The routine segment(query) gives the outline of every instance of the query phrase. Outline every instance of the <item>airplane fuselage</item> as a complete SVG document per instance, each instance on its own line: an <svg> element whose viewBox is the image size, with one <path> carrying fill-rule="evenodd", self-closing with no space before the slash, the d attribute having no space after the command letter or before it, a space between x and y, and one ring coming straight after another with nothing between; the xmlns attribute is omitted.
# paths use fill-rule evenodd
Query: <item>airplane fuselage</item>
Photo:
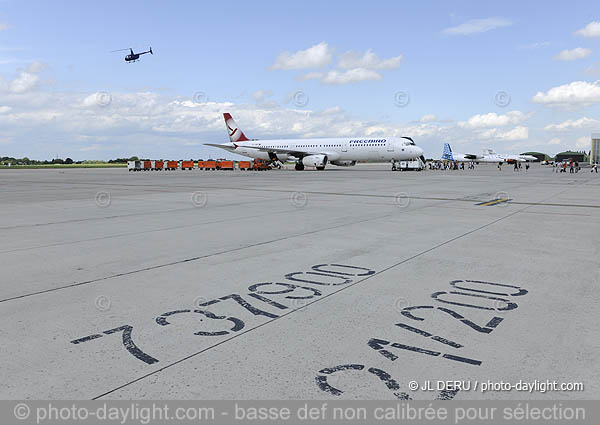
<svg viewBox="0 0 600 425"><path fill-rule="evenodd" d="M237 154L258 159L288 161L294 161L300 159L296 156L280 152L286 150L303 152L307 155L326 155L329 162L345 161L384 162L416 159L423 154L423 150L404 138L314 138L312 139L291 139L246 141L221 145L224 149ZM274 151L268 151L270 147Z"/></svg>

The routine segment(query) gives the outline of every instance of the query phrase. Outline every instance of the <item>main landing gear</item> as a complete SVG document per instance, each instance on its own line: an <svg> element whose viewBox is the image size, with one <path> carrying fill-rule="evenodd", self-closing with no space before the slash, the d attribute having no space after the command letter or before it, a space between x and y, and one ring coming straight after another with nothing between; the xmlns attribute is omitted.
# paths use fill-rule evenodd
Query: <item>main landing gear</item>
<svg viewBox="0 0 600 425"><path fill-rule="evenodd" d="M304 169L304 165L301 161L297 161L299 162L296 162L295 166L295 170L298 171L303 171Z"/></svg>

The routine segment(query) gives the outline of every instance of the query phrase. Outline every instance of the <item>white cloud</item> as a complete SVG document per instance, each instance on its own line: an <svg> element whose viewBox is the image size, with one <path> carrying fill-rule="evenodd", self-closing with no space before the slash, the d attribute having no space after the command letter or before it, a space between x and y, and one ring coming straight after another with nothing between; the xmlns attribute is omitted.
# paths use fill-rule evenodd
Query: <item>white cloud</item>
<svg viewBox="0 0 600 425"><path fill-rule="evenodd" d="M11 81L6 81L0 75L0 92L6 92L19 94L30 91L37 87L40 77L39 73L45 69L45 64L36 61L32 63L24 70L20 70L16 77Z"/></svg>
<svg viewBox="0 0 600 425"><path fill-rule="evenodd" d="M553 106L585 106L600 102L600 80L592 83L582 81L577 81L552 88L545 93L540 91L532 98L532 102Z"/></svg>
<svg viewBox="0 0 600 425"><path fill-rule="evenodd" d="M291 53L287 51L283 52L277 57L275 62L271 67L271 69L293 70L294 69L321 68L331 64L333 50L324 41L305 50L301 50L294 53Z"/></svg>
<svg viewBox="0 0 600 425"><path fill-rule="evenodd" d="M400 66L402 59L402 55L386 59L380 59L370 48L363 54L353 51L349 51L341 55L338 60L337 66L345 71L332 70L325 72L311 72L297 77L299 81L312 80L319 80L324 84L329 84L338 85L355 83L365 81L375 81L383 79L382 75L375 71L382 69L393 69Z"/></svg>
<svg viewBox="0 0 600 425"><path fill-rule="evenodd" d="M518 126L510 130L502 131L497 128L479 129L475 129L474 137L481 139L488 140L506 141L510 141L523 140L528 139L529 133L529 128L522 126Z"/></svg>
<svg viewBox="0 0 600 425"><path fill-rule="evenodd" d="M263 102L268 98L272 97L274 93L273 92L272 90L258 90L252 93L252 97L255 101L259 102Z"/></svg>
<svg viewBox="0 0 600 425"><path fill-rule="evenodd" d="M25 71L23 71L9 84L9 90L14 93L22 93L31 90L36 87L40 79L39 75Z"/></svg>
<svg viewBox="0 0 600 425"><path fill-rule="evenodd" d="M583 136L576 139L576 147L581 149L585 149L587 150L591 148L591 138L587 136Z"/></svg>
<svg viewBox="0 0 600 425"><path fill-rule="evenodd" d="M339 85L355 83L365 81L374 81L383 79L380 74L373 70L362 68L356 68L343 71L331 70L326 73L316 72L310 72L297 78L301 81L315 79L319 80L324 84Z"/></svg>
<svg viewBox="0 0 600 425"><path fill-rule="evenodd" d="M473 129L478 128L484 128L502 126L513 124L517 124L523 121L526 117L526 115L519 111L515 110L502 115L496 113L478 114L471 117L466 121L462 121L458 122L458 126L462 128L469 128Z"/></svg>
<svg viewBox="0 0 600 425"><path fill-rule="evenodd" d="M546 48L550 46L550 42L546 41L542 42L536 42L525 45L518 46L518 49L525 50L531 50L543 48Z"/></svg>
<svg viewBox="0 0 600 425"><path fill-rule="evenodd" d="M403 55L393 57L386 59L381 59L369 48L362 56L359 52L349 51L343 54L339 57L337 67L344 69L352 69L356 68L371 69L393 69L399 67L403 59Z"/></svg>
<svg viewBox="0 0 600 425"><path fill-rule="evenodd" d="M296 78L300 81L302 81L314 79L321 79L325 74L321 72L309 72L309 73L302 75L301 75Z"/></svg>
<svg viewBox="0 0 600 425"><path fill-rule="evenodd" d="M477 19L473 19L457 26L447 28L442 31L444 34L451 35L467 35L486 32L497 28L506 27L512 25L512 22L502 17L491 17L493 18Z"/></svg>
<svg viewBox="0 0 600 425"><path fill-rule="evenodd" d="M571 61L585 58L591 55L592 50L588 48L579 47L569 50L567 49L563 50L552 59L556 60L567 61Z"/></svg>
<svg viewBox="0 0 600 425"><path fill-rule="evenodd" d="M321 78L321 82L325 84L347 84L365 81L370 81L381 80L382 76L375 71L363 68L355 68L342 72L334 70L330 71Z"/></svg>
<svg viewBox="0 0 600 425"><path fill-rule="evenodd" d="M339 114L344 112L343 109L338 106L334 106L336 107L327 108L321 111L320 110L320 114L325 115L330 115Z"/></svg>
<svg viewBox="0 0 600 425"><path fill-rule="evenodd" d="M360 82L382 80L382 75L375 70L392 69L399 67L403 58L402 54L388 59L381 58L374 53L372 49L368 49L363 53L350 50L340 55L336 66L342 70L312 71L295 77L297 81L318 80L324 84L340 85ZM284 52L279 55L271 69L281 69L288 70L299 69L322 68L332 63L333 51L324 41L316 45L296 53Z"/></svg>
<svg viewBox="0 0 600 425"><path fill-rule="evenodd" d="M495 138L501 140L506 141L523 140L528 139L529 135L529 128L522 126L518 126L513 129L505 132L500 132L495 135Z"/></svg>
<svg viewBox="0 0 600 425"><path fill-rule="evenodd" d="M4 31L10 28L11 28L11 26L7 24L3 23L0 23L0 31Z"/></svg>
<svg viewBox="0 0 600 425"><path fill-rule="evenodd" d="M594 37L600 37L600 22L598 21L595 21L591 22L583 28L575 32L574 34L589 38Z"/></svg>
<svg viewBox="0 0 600 425"><path fill-rule="evenodd" d="M435 115L431 114L427 114L423 116L419 121L423 123L432 122L433 122L437 121L437 117Z"/></svg>
<svg viewBox="0 0 600 425"><path fill-rule="evenodd" d="M9 106L0 106L0 114L5 114L11 111L13 109Z"/></svg>
<svg viewBox="0 0 600 425"><path fill-rule="evenodd" d="M46 64L39 61L34 61L26 68L26 72L31 73L37 74L42 72L42 71L46 69L47 65Z"/></svg>
<svg viewBox="0 0 600 425"><path fill-rule="evenodd" d="M577 129L588 128L600 126L600 120L584 117L575 120L568 120L558 124L549 124L544 127L545 130L562 131Z"/></svg>
<svg viewBox="0 0 600 425"><path fill-rule="evenodd" d="M546 143L549 145L558 145L562 144L562 142L560 138L556 138L556 137L551 139Z"/></svg>

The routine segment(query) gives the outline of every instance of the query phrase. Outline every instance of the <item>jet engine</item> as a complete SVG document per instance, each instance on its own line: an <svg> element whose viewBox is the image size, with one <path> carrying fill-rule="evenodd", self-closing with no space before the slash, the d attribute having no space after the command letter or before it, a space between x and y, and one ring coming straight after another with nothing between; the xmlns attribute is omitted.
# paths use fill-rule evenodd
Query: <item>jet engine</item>
<svg viewBox="0 0 600 425"><path fill-rule="evenodd" d="M283 162L286 161L290 158L288 154L277 153L277 154L273 152L268 152L269 159L273 161L279 161Z"/></svg>
<svg viewBox="0 0 600 425"><path fill-rule="evenodd" d="M325 166L328 160L326 155L312 155L308 156L305 156L302 160L303 165L306 166L313 166L317 168L318 169L324 169Z"/></svg>
<svg viewBox="0 0 600 425"><path fill-rule="evenodd" d="M345 167L350 166L354 166L356 163L356 161L344 160L338 160L336 161L331 161L330 163L337 166L343 166Z"/></svg>

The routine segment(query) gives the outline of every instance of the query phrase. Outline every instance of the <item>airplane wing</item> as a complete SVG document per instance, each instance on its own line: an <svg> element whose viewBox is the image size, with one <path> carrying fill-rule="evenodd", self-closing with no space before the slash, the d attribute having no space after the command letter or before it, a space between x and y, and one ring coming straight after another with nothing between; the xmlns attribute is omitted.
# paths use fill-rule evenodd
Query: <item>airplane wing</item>
<svg viewBox="0 0 600 425"><path fill-rule="evenodd" d="M311 152L301 151L303 150L292 149L274 148L258 146L248 146L244 145L243 148L253 149L265 152L271 152L277 154L285 154L299 158L306 156L316 155L320 154L325 155L330 155L330 153L324 152L317 153Z"/></svg>
<svg viewBox="0 0 600 425"><path fill-rule="evenodd" d="M229 148L233 149L234 147L235 146L230 146L222 144L218 144L206 143L203 145L209 146L221 148L225 149L229 149Z"/></svg>
<svg viewBox="0 0 600 425"><path fill-rule="evenodd" d="M335 157L336 153L329 152L323 151L318 153L312 152L308 152L296 149L275 148L259 146L253 146L243 145L242 147L246 149L252 149L264 152L278 154L286 154L300 159L306 156L317 155L326 155L329 157ZM235 153L235 149L239 146L234 143L232 146L221 144L217 144L205 143L204 145L221 148Z"/></svg>
<svg viewBox="0 0 600 425"><path fill-rule="evenodd" d="M474 160L479 158L481 157L475 154L464 154L464 156L467 160L468 159Z"/></svg>

